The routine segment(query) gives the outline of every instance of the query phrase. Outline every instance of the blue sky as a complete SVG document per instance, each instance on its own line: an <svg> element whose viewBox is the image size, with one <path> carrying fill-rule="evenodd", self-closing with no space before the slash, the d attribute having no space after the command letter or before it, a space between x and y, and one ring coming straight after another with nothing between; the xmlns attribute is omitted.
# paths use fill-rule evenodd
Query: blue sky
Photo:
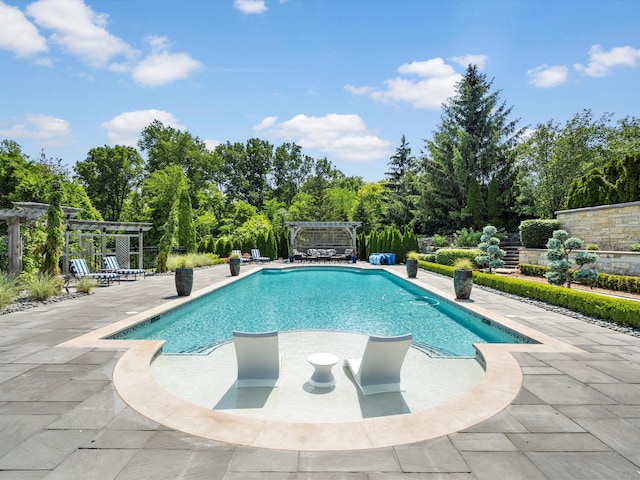
<svg viewBox="0 0 640 480"><path fill-rule="evenodd" d="M314 158L326 157L347 175L358 175L369 181L381 180L403 133L417 156L440 122L440 105L454 93L454 87L469 62L475 63L494 83L522 128L552 119L561 124L588 107L597 117L609 111L617 118L639 116L640 54L640 1L571 1L285 0L0 0L0 139L14 139L30 157L37 158L43 148L47 157L61 158L69 167L84 158L91 147L121 144L135 146L141 130L155 118L168 125L188 131L213 147L218 143L259 137L277 145L293 141Z"/></svg>

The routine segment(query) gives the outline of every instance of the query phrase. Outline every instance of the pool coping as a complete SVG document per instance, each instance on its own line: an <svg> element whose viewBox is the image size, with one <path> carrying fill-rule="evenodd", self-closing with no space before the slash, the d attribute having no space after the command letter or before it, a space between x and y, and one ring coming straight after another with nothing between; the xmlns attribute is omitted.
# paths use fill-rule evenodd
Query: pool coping
<svg viewBox="0 0 640 480"><path fill-rule="evenodd" d="M520 391L524 375L512 352L582 352L583 350L544 334L504 316L493 313L468 301L456 301L452 295L433 287L420 279L408 279L392 269L384 266L338 265L343 268L369 268L385 270L462 307L539 342L535 344L476 344L475 347L486 370L481 382L466 394L447 403L428 410L388 417L370 418L355 422L333 423L294 423L254 419L212 410L192 404L166 391L153 378L150 367L165 342L144 340L108 340L104 339L135 324L216 290L265 268L292 268L289 264L266 264L192 293L190 297L181 297L73 339L58 346L67 347L121 349L125 351L115 366L113 374L113 383L119 395L130 407L154 421L176 430L213 440L252 447L287 450L324 451L370 449L412 443L438 437L467 428L491 417L509 405ZM293 268L306 268L302 265Z"/></svg>

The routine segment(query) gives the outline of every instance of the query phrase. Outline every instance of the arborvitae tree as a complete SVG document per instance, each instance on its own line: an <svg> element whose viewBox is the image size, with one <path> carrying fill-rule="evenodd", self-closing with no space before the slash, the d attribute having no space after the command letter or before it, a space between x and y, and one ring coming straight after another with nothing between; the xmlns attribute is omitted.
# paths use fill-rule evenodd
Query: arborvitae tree
<svg viewBox="0 0 640 480"><path fill-rule="evenodd" d="M399 256L403 253L402 242L402 234L398 229L394 228L393 230L392 237L391 249L390 251L396 254L397 258L402 258Z"/></svg>
<svg viewBox="0 0 640 480"><path fill-rule="evenodd" d="M444 104L441 122L432 140L427 141L426 151L422 159L424 169L421 192L421 205L432 218L460 217L466 205L471 180L476 179L485 190L492 177L499 183L500 191L505 192L512 189L514 184L514 155L513 148L524 130L515 128L518 120L509 120L512 109L499 99L500 90L491 92L493 81L488 81L485 75L479 72L475 65L469 65L463 77L456 86L456 94ZM501 204L504 210L510 209L513 205Z"/></svg>
<svg viewBox="0 0 640 480"><path fill-rule="evenodd" d="M63 254L64 242L63 212L61 207L62 195L60 180L55 177L52 187L52 191L50 197L50 203L47 212L46 239L43 250L44 256L40 272L45 275L56 276L60 275L60 269L59 265L60 259Z"/></svg>
<svg viewBox="0 0 640 480"><path fill-rule="evenodd" d="M196 232L191 201L188 190L185 187L180 194L178 202L178 213L177 236L178 244L186 248L187 253L193 253L196 249Z"/></svg>
<svg viewBox="0 0 640 480"><path fill-rule="evenodd" d="M467 200L466 211L472 218L474 227L479 228L484 224L485 211L486 211L485 203L483 199L479 182L475 179L472 179L469 185Z"/></svg>
<svg viewBox="0 0 640 480"><path fill-rule="evenodd" d="M162 232L162 236L159 243L158 250L159 252L156 261L156 272L161 273L166 272L168 268L167 265L167 261L172 248L175 244L175 234L177 219L176 205L174 204L169 212L168 219L164 226L161 228Z"/></svg>

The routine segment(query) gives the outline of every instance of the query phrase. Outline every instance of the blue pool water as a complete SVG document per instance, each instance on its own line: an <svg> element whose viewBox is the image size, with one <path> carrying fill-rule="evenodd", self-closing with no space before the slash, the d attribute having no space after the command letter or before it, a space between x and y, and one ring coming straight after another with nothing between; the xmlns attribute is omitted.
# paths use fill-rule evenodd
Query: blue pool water
<svg viewBox="0 0 640 480"><path fill-rule="evenodd" d="M459 356L475 356L474 343L520 343L532 341L497 325L492 322L469 313L394 275L384 271L334 267L311 267L305 268L264 269L116 335L110 338L143 339L162 339L168 341L162 350L166 353L192 353L205 352L219 344L231 340L233 330L254 332L274 330L285 331L313 329L354 332L379 335L397 335L409 333L414 334L414 344L436 354Z"/></svg>

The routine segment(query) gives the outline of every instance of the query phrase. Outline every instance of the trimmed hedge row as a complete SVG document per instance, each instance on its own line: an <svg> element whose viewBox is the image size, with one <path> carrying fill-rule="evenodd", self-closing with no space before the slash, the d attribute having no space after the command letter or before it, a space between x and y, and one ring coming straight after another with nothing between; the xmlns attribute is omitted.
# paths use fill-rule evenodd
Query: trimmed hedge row
<svg viewBox="0 0 640 480"><path fill-rule="evenodd" d="M540 277L544 277L544 274L550 270L547 266L541 265L523 264L519 264L519 270L523 275Z"/></svg>
<svg viewBox="0 0 640 480"><path fill-rule="evenodd" d="M640 277L618 275L602 273L598 273L598 276L591 286L616 291L634 293L640 293ZM520 271L525 275L543 277L544 275L549 269L545 266L525 264L520 264L519 267Z"/></svg>
<svg viewBox="0 0 640 480"><path fill-rule="evenodd" d="M468 258L476 267L477 265L475 258L484 254L478 249L458 249L444 248L436 251L435 256L435 260L437 264L452 266L458 258Z"/></svg>
<svg viewBox="0 0 640 480"><path fill-rule="evenodd" d="M506 277L474 271L473 273L474 283L535 300L562 307L596 318L625 326L640 328L640 302L603 296L593 293L574 290L552 285L515 278ZM419 268L453 277L454 268L426 262L419 262Z"/></svg>
<svg viewBox="0 0 640 480"><path fill-rule="evenodd" d="M557 230L560 228L558 219L532 219L522 221L519 228L520 239L522 244L527 248L543 248L546 246L548 239L552 237L553 231Z"/></svg>

